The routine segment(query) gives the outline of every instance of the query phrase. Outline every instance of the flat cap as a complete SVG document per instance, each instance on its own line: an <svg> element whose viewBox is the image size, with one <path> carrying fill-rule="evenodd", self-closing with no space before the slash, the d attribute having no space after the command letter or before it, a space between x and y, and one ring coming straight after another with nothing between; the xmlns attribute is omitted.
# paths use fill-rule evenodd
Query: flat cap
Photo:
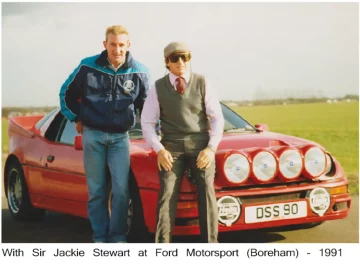
<svg viewBox="0 0 360 264"><path fill-rule="evenodd" d="M187 45L183 42L170 42L164 49L164 57L166 58L173 53L177 52L178 53L190 53L190 50Z"/></svg>

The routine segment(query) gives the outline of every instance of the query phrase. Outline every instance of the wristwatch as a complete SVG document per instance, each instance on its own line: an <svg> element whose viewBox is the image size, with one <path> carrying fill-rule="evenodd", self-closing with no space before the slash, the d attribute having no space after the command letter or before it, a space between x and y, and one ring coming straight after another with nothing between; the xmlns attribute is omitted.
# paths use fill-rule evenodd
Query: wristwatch
<svg viewBox="0 0 360 264"><path fill-rule="evenodd" d="M210 144L209 143L207 147L211 150L211 151L216 152L216 149Z"/></svg>

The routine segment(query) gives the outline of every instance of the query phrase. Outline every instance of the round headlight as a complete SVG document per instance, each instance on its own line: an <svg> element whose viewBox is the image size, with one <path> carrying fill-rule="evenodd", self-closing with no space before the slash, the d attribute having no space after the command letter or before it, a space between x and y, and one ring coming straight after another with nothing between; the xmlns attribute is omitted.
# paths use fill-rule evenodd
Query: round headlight
<svg viewBox="0 0 360 264"><path fill-rule="evenodd" d="M324 153L321 149L316 147L311 147L305 154L305 168L309 174L313 177L316 177L323 173L325 169L326 158Z"/></svg>
<svg viewBox="0 0 360 264"><path fill-rule="evenodd" d="M319 216L323 216L324 214L328 209L330 205L330 196L326 189L321 187L317 187L310 192L309 196L310 206L313 212L319 215Z"/></svg>
<svg viewBox="0 0 360 264"><path fill-rule="evenodd" d="M238 199L238 198L230 196L224 196L219 199L217 203L218 209L218 218L219 222L226 225L226 226L230 226L238 220L241 214L241 204Z"/></svg>
<svg viewBox="0 0 360 264"><path fill-rule="evenodd" d="M326 166L324 174L328 174L331 170L332 166L332 160L329 154L324 155L326 156Z"/></svg>
<svg viewBox="0 0 360 264"><path fill-rule="evenodd" d="M224 169L226 176L228 180L234 183L241 183L245 181L248 178L250 170L250 165L248 160L244 155L240 154L232 154L227 158L225 162Z"/></svg>
<svg viewBox="0 0 360 264"><path fill-rule="evenodd" d="M297 178L300 174L302 170L303 167L302 158L299 152L298 151L289 149L290 150L286 150L280 155L279 162L279 169L282 175L287 179L292 179Z"/></svg>
<svg viewBox="0 0 360 264"><path fill-rule="evenodd" d="M262 151L255 155L255 156L253 160L253 172L255 177L260 181L265 182L271 180L275 175L277 168L277 163L275 158L271 153L263 151Z"/></svg>

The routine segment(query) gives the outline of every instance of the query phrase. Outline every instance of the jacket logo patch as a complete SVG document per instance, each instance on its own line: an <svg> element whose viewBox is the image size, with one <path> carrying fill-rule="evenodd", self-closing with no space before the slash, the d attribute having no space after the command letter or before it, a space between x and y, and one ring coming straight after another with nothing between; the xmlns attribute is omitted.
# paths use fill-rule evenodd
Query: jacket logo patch
<svg viewBox="0 0 360 264"><path fill-rule="evenodd" d="M135 86L134 82L131 80L126 80L128 81L124 81L126 82L124 83L122 88L124 89L125 93L129 93L134 90Z"/></svg>

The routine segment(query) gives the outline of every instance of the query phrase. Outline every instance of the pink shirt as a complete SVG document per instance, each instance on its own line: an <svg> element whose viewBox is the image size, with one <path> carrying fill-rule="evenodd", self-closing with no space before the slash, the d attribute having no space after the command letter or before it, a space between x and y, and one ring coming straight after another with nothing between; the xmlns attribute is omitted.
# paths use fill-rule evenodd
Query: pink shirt
<svg viewBox="0 0 360 264"><path fill-rule="evenodd" d="M160 109L155 84L153 84L145 101L142 112L141 119L141 123L143 135L148 144L153 148L156 153L165 148L163 146L159 141L159 137L156 133L156 126L160 117ZM209 119L210 125L210 137L209 144L211 144L213 148L217 149L218 145L220 142L223 134L224 122L224 118L222 112L221 106L216 94L213 90L211 85L205 77L205 96L204 101L205 103L206 113ZM177 81L176 80L177 76L170 72L169 76L171 84L176 88ZM190 73L188 73L184 76L186 84L190 81Z"/></svg>

